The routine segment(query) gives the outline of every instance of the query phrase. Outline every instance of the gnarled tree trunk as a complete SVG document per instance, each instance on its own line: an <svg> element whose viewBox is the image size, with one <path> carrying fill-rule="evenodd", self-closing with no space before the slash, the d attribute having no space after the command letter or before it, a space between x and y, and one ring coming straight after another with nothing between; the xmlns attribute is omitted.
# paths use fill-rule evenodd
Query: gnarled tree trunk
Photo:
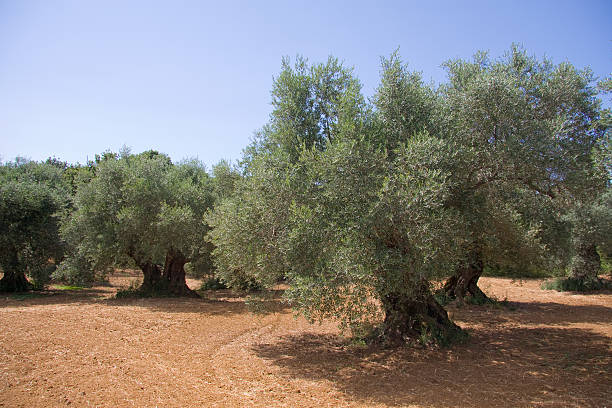
<svg viewBox="0 0 612 408"><path fill-rule="evenodd" d="M5 292L22 292L30 290L34 287L27 279L23 270L20 266L16 251L12 251L12 254L7 261L2 264L4 275L2 279L0 279L0 291Z"/></svg>
<svg viewBox="0 0 612 408"><path fill-rule="evenodd" d="M165 291L166 286L162 280L162 271L159 265L150 262L146 262L139 265L143 273L143 282L140 288L142 292L152 293L161 292Z"/></svg>
<svg viewBox="0 0 612 408"><path fill-rule="evenodd" d="M453 299L457 298L461 300L468 295L485 302L488 298L477 284L479 279L483 272L484 267L481 250L477 248L471 250L468 255L468 259L466 263L457 269L456 273L447 280L443 289L447 296Z"/></svg>
<svg viewBox="0 0 612 408"><path fill-rule="evenodd" d="M162 270L161 265L155 264L149 260L144 261L137 256L133 250L128 253L135 261L142 271L144 277L143 282L139 290L144 293L152 295L165 295L195 297L200 297L197 293L189 288L186 283L184 266L189 260L179 251L172 248L166 253L165 263Z"/></svg>
<svg viewBox="0 0 612 408"><path fill-rule="evenodd" d="M30 290L34 287L27 279L23 272L17 272L13 270L5 270L3 278L0 281L0 292L22 292Z"/></svg>
<svg viewBox="0 0 612 408"><path fill-rule="evenodd" d="M416 298L408 298L404 295L398 294L387 294L382 300L385 316L381 336L384 342L396 345L412 340L417 340L426 345L435 344L445 346L464 337L463 331L450 320L446 311L436 300L427 288Z"/></svg>
<svg viewBox="0 0 612 408"><path fill-rule="evenodd" d="M576 255L572 263L570 272L570 276L575 279L585 281L598 279L598 275L601 269L601 261L599 253L597 251L596 245L592 244L586 244L576 247Z"/></svg>
<svg viewBox="0 0 612 408"><path fill-rule="evenodd" d="M197 293L188 287L186 283L184 266L188 261L184 255L179 251L171 248L166 255L165 264L164 266L163 277L167 284L168 292L173 295L179 296L200 297Z"/></svg>

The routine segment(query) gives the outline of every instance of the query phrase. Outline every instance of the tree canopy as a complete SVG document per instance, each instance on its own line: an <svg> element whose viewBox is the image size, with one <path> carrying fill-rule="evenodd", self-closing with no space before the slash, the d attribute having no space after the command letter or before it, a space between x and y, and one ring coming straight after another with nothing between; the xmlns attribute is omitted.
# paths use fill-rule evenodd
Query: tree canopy
<svg viewBox="0 0 612 408"><path fill-rule="evenodd" d="M542 219L533 218L538 212L525 206L530 205L553 208L559 212L567 211L571 203L597 194L606 185L594 165L593 154L604 134L597 124L601 112L590 72L576 70L569 62L556 65L546 60L539 61L514 45L504 58L492 62L485 53L476 54L472 61L450 61L446 63L450 81L441 90L444 119L441 136L463 155L454 173L460 180L456 204L467 217L466 228L470 230L471 239L463 244L465 251L465 263L446 284L448 295L462 297L468 294L479 297L485 296L476 284L485 264L498 261L485 256L497 251L488 249L506 240L505 228L498 232L494 227L505 217L514 217L523 227L524 243L530 235L546 245L541 239ZM505 215L498 209L506 209Z"/></svg>
<svg viewBox="0 0 612 408"><path fill-rule="evenodd" d="M62 178L62 171L52 164L17 160L0 166L0 239L0 266L4 274L0 284L0 291L24 291L33 287L40 288L46 283L55 264L62 259L64 247L59 237L59 220L68 203L69 195L69 188ZM27 280L27 275L32 279L33 283Z"/></svg>
<svg viewBox="0 0 612 408"><path fill-rule="evenodd" d="M448 61L449 82L437 89L425 84L418 73L409 71L396 54L382 61L381 83L370 107L361 95L359 83L346 68L331 57L325 64L311 65L299 58L293 68L285 59L273 88L273 113L242 162L244 176L237 184L234 196L220 204L209 217L219 275L232 285L249 279L269 284L285 279L289 285L287 296L294 307L313 320L332 317L353 329L376 326L378 335L387 342L418 338L425 342L444 343L461 334L432 295L432 283L451 275L445 289L450 296L485 296L476 284L485 265L540 262L560 243L549 239L566 226L559 216L578 200L591 196L605 186L592 156L604 134L598 123L601 112L589 71L579 71L567 63L557 65L528 56L524 51L514 46L504 58L493 61L481 52L471 61Z"/></svg>
<svg viewBox="0 0 612 408"><path fill-rule="evenodd" d="M97 274L103 274L127 256L144 272L144 280L141 290L145 292L167 292L180 295L195 295L185 284L184 263L206 264L210 249L203 238L209 228L203 221L203 215L214 202L209 177L202 164L196 161L187 161L174 165L166 155L150 151L138 155L124 154L117 158L101 161L97 166L94 176L89 183L80 185L74 199L75 212L62 224L62 235L71 246L73 250L57 272L58 277L80 280L91 280Z"/></svg>

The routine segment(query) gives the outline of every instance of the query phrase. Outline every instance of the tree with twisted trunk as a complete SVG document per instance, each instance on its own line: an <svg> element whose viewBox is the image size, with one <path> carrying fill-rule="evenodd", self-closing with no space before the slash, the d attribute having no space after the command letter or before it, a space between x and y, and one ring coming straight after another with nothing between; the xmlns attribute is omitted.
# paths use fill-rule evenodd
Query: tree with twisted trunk
<svg viewBox="0 0 612 408"><path fill-rule="evenodd" d="M454 183L448 171L453 155L442 141L425 132L411 135L387 150L384 146L383 125L375 117L360 92L360 85L347 68L331 57L327 63L312 65L300 58L292 68L286 60L273 88L273 114L255 142L247 149L243 167L244 177L237 181L234 195L217 206L207 220L213 227L209 235L216 248L214 253L219 277L234 287L250 279L270 286L282 278L290 285L286 295L291 305L312 321L332 317L357 334L366 335L366 328L376 326L367 335L390 345L418 341L428 344L447 344L464 335L432 295L431 280L442 278L452 270L457 253L454 238L459 227L455 211L444 206ZM432 96L426 89L421 95L428 100Z"/></svg>
<svg viewBox="0 0 612 408"><path fill-rule="evenodd" d="M443 117L440 135L453 145L455 150L466 153L458 163L460 167L454 172L459 181L455 199L450 202L463 213L468 221L464 227L470 231L470 239L461 245L464 249L463 261L444 286L448 296L462 298L467 295L479 298L487 297L478 287L478 280L486 265L494 264L503 254L495 254L494 246L507 238L491 227L499 215L497 208L512 207L526 227L542 224L543 218L533 217L537 211L525 207L525 196L538 207L546 200L554 203L559 214L567 212L573 203L594 195L603 187L601 172L596 169L593 151L597 149L605 134L605 129L598 124L602 113L596 91L592 84L592 75L588 70L580 71L567 62L556 65L547 60L540 61L528 55L516 45L503 59L492 60L484 53L477 54L472 61L454 60L445 64L449 74L449 83L441 88L441 117ZM541 243L551 246L553 242L545 242L541 234Z"/></svg>
<svg viewBox="0 0 612 408"><path fill-rule="evenodd" d="M199 296L186 285L184 265L189 262L198 262L209 256L209 246L202 238L208 230L208 226L203 220L203 215L213 204L213 194L210 179L202 164L196 161L190 161L173 164L167 156L152 151L134 155L127 153L100 162L91 181L80 185L74 199L75 211L62 224L62 235L70 245L71 249L68 257L60 266L54 276L66 279L78 279L84 272L88 277L83 265L104 275L127 256L140 268L143 274L143 282L139 292L150 295Z"/></svg>
<svg viewBox="0 0 612 408"><path fill-rule="evenodd" d="M487 299L477 283L486 265L528 263L545 257L540 254L549 242L544 224L546 209L597 189L592 154L603 133L594 123L601 113L588 74L565 63L558 65L532 58L515 46L506 57L494 62L481 52L471 61L448 61L449 82L436 89L423 83L419 73L408 71L396 53L383 61L381 83L370 106L365 100L351 72L331 57L326 64L310 65L300 58L292 68L286 59L272 89L274 112L256 140L246 151L242 178L237 182L234 196L220 204L209 218L219 274L229 283L250 279L271 284L283 277L290 285L286 295L293 306L312 320L333 318L357 332L375 325L378 339L394 343L417 340L426 343L446 344L463 335L432 294L433 282L452 276L443 288L449 297Z"/></svg>

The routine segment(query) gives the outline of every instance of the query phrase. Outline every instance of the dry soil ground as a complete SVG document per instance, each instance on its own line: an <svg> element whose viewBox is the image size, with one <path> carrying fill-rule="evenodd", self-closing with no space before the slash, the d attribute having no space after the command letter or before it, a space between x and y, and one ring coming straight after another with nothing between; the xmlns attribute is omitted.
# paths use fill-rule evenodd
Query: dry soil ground
<svg viewBox="0 0 612 408"><path fill-rule="evenodd" d="M274 312L260 317L247 311L243 298L226 291L210 292L205 299L142 299L120 300L112 298L118 286L129 284L130 277L113 277L112 285L80 291L51 290L46 296L27 298L4 295L0 297L0 407L92 406L117 407L279 406L298 407L408 406L413 407L612 407L612 292L584 295L539 290L540 281L515 282L497 278L482 279L481 285L488 294L510 301L510 307L473 306L450 309L454 319L471 333L469 343L444 350L401 349L396 351L353 346L337 332L334 324L311 325L279 305Z"/></svg>

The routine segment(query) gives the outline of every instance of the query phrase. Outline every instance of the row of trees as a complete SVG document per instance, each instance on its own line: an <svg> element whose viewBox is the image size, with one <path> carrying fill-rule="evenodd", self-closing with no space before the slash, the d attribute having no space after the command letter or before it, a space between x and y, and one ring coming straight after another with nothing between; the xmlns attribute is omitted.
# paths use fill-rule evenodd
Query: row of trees
<svg viewBox="0 0 612 408"><path fill-rule="evenodd" d="M152 150L135 155L126 150L118 154L107 152L86 166L72 166L52 158L41 164L20 160L2 165L2 205L0 212L2 227L10 233L3 236L5 253L0 261L4 276L1 283L3 291L20 291L42 286L52 277L78 284L88 284L103 279L119 265L130 265L140 268L144 275L142 292L197 296L185 283L185 263L191 263L192 268L205 273L212 270L211 250L213 245L204 239L209 227L203 220L204 213L211 209L220 189L200 162L194 160L173 164L168 156ZM221 162L216 168L222 173L227 164ZM32 278L33 284L26 279L26 274ZM224 177L220 176L215 179L223 182Z"/></svg>
<svg viewBox="0 0 612 408"><path fill-rule="evenodd" d="M572 65L539 61L514 46L504 58L494 61L481 52L470 61L447 61L448 82L438 87L424 83L419 73L409 71L396 53L382 61L381 83L371 101L366 100L353 73L333 57L323 64L311 65L300 57L292 64L286 59L272 89L273 112L236 167L221 162L210 176L197 161L173 164L167 156L156 152L109 154L82 168L13 163L3 166L2 219L16 234L2 239L17 241L29 227L12 221L12 213L45 214L45 221L31 223L48 232L50 247L32 243L24 233L21 244L3 245L2 262L4 289L25 289L25 271L32 275L50 259L62 260L55 277L90 282L122 263L131 262L144 272L142 291L197 296L185 283L185 263L198 270L214 271L228 285L242 288L287 282L289 303L311 320L333 317L352 330L372 332L393 344L413 337L445 344L462 333L433 295L435 283L445 281L443 290L449 298L486 298L477 283L485 268L521 269L536 268L568 269L575 279L596 280L600 267L599 252L611 253L612 203L610 176L609 112L602 110L589 72L576 70ZM31 174L30 167L50 170L28 185L19 174ZM6 282L20 275L15 287ZM65 257L53 250L68 249Z"/></svg>

